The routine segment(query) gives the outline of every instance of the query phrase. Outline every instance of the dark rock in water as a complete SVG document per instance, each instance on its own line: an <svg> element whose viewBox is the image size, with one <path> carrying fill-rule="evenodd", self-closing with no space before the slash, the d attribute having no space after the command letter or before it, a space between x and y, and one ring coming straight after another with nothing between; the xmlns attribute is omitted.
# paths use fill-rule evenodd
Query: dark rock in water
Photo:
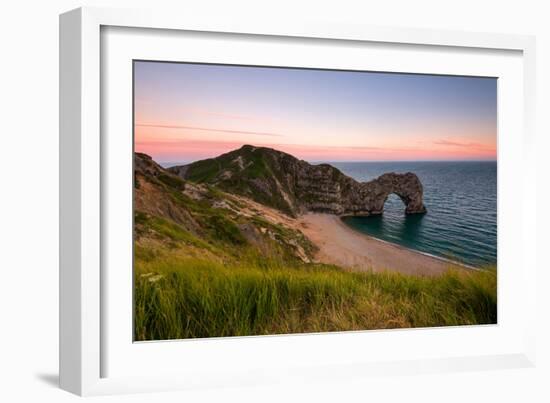
<svg viewBox="0 0 550 403"><path fill-rule="evenodd" d="M423 187L417 176L410 172L405 174L387 173L369 182L359 182L347 176L336 168L328 164L313 165L283 152L268 148L246 145L238 149L214 158L195 162L188 165L169 168L170 172L187 180L214 185L227 192L243 195L263 204L276 208L293 216L307 212L321 212L339 215L364 215L381 214L386 200L391 193L397 194L405 205L406 214L425 213L426 209L423 203Z"/></svg>
<svg viewBox="0 0 550 403"><path fill-rule="evenodd" d="M423 188L419 178L413 173L409 172L404 174L388 173L382 175L376 179L369 182L361 183L362 193L370 205L374 207L374 211L382 211L385 202L390 193L397 194L406 206L405 212L408 214L426 213L426 209L423 203ZM368 197L371 193L374 197Z"/></svg>

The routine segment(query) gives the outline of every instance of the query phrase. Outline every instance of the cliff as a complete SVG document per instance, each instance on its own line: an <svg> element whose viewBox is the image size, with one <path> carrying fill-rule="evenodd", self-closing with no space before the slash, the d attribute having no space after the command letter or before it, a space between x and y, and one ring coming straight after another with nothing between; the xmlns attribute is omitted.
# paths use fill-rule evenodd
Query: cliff
<svg viewBox="0 0 550 403"><path fill-rule="evenodd" d="M369 182L359 182L347 176L336 168L328 164L312 165L289 154L269 148L246 145L238 149L214 158L198 161L188 165L172 167L169 171L183 179L212 185L227 192L242 195L265 205L276 208L292 216L296 216L309 211L328 213L339 215L364 215L381 214L387 197L392 193L397 194L403 202L406 214L425 213L426 209L423 203L423 187L415 173L387 173Z"/></svg>
<svg viewBox="0 0 550 403"><path fill-rule="evenodd" d="M180 178L158 165L147 154L135 153L134 160L134 228L136 255L147 253L139 258L152 259L151 251L177 250L182 256L219 261L229 261L241 256L256 256L278 259L288 262L310 262L316 249L300 230L294 220L278 210L259 204L248 198L223 192L211 185L194 183Z"/></svg>

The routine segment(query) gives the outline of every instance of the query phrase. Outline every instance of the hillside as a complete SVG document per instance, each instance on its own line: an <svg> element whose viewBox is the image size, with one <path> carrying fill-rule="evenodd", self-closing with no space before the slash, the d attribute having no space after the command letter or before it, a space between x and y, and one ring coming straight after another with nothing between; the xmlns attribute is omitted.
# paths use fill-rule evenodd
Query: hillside
<svg viewBox="0 0 550 403"><path fill-rule="evenodd" d="M492 270L472 272L450 270L435 277L413 276L392 272L355 271L315 260L317 248L302 232L295 219L277 209L259 203L241 195L227 192L216 185L215 175L201 177L195 167L190 171L194 180L182 178L156 164L148 155L136 153L134 189L134 335L135 341L308 332L315 332L496 323L496 273ZM272 162L257 164L264 169L274 170ZM260 161L272 153L253 155ZM341 176L338 181L347 182L346 177ZM336 175L343 175L338 171L329 171Z"/></svg>
<svg viewBox="0 0 550 403"><path fill-rule="evenodd" d="M347 176L336 168L328 164L312 165L289 154L269 148L246 145L238 149L214 158L198 161L188 165L172 167L169 171L181 178L195 182L212 185L227 192L248 197L258 202L278 209L292 216L296 216L309 211L345 215L363 215L380 214L389 193L395 193L403 200L407 213L422 213L426 211L423 201L423 190L421 182L414 173L399 174L387 173L372 181L361 183Z"/></svg>
<svg viewBox="0 0 550 403"><path fill-rule="evenodd" d="M257 254L281 259L285 261L309 262L315 248L284 214L241 197L225 193L208 184L197 184L182 179L159 166L148 155L135 153L134 201L135 211L135 231L137 251L154 246L159 247L176 247L190 256L214 258L218 261L225 261L239 257L244 254Z"/></svg>

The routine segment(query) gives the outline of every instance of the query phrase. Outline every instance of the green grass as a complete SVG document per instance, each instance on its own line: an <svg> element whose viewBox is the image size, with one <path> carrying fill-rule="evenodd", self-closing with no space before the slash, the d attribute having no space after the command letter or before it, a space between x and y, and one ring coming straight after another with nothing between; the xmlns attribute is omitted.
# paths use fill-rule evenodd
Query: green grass
<svg viewBox="0 0 550 403"><path fill-rule="evenodd" d="M263 149L254 149L250 147L244 147L235 152L231 152L215 158L198 161L190 164L186 173L186 179L193 182L210 184L214 183L221 189L233 193L249 197L260 203L276 208L292 216L294 214L284 197L277 193L267 193L253 183L256 181L263 182L268 189L277 189L276 178L282 183L285 178L278 172L274 172L271 168L272 164L270 155L271 151ZM242 157L246 164L242 171L234 161L236 157ZM231 172L231 177L220 181L219 174L226 171Z"/></svg>
<svg viewBox="0 0 550 403"><path fill-rule="evenodd" d="M136 254L135 277L135 340L150 340L234 336L394 328L464 325L496 323L496 271L464 272L451 271L439 277L408 276L394 273L369 273L345 271L333 266L289 264L278 260L242 256L237 262L224 264L172 255L164 250L161 255L139 249Z"/></svg>
<svg viewBox="0 0 550 403"><path fill-rule="evenodd" d="M235 245L242 245L246 244L246 240L235 223L231 220L226 217L222 214L216 214L209 217L209 219L206 224L213 238L219 241Z"/></svg>
<svg viewBox="0 0 550 403"><path fill-rule="evenodd" d="M186 183L174 175L156 175L146 187L136 181L138 191L150 198L164 201L158 204L159 211L135 212L134 277L134 334L136 340L150 340L355 330L441 326L496 323L496 269L481 272L451 271L440 277L407 276L394 273L371 273L347 271L334 266L301 263L302 249L311 259L315 246L299 231L267 221L264 217L235 213L238 202L210 184L201 185L204 197L192 198L184 192ZM197 173L205 179L213 175L214 169L205 163ZM264 164L258 164L252 175L263 175ZM232 209L216 208L216 201L225 201ZM270 201L276 205L283 199L279 196Z"/></svg>
<svg viewBox="0 0 550 403"><path fill-rule="evenodd" d="M208 200L194 200L180 192L168 190L174 201L179 207L188 211L208 234L202 234L204 238L213 240L217 243L224 243L236 245L243 245L247 242L239 230L234 220L228 217L228 212L223 209L216 209L211 207ZM183 229L182 227L173 222L160 217L136 211L134 215L139 234L139 227L150 228L159 234L174 241L182 241L204 247L208 244L200 238ZM209 189L207 196L215 199L221 197L222 193L217 190Z"/></svg>
<svg viewBox="0 0 550 403"><path fill-rule="evenodd" d="M163 183L171 188L180 190L184 188L184 186L185 182L180 178L176 176L175 175L162 173L157 176L156 179Z"/></svg>
<svg viewBox="0 0 550 403"><path fill-rule="evenodd" d="M197 182L208 182L214 179L219 172L221 168L218 162L214 159L207 159L205 160L197 161L190 165L186 174L186 178L192 181Z"/></svg>
<svg viewBox="0 0 550 403"><path fill-rule="evenodd" d="M140 212L136 212L135 217L135 223L137 228L141 228L145 227L151 230L155 233L174 242L182 242L182 243L210 250L212 249L211 245L202 239L194 235L180 226L168 220L159 217L153 216Z"/></svg>
<svg viewBox="0 0 550 403"><path fill-rule="evenodd" d="M226 170L232 171L238 178L242 176L247 179L258 178L267 178L273 174L270 169L264 151L253 152L251 148L241 149L241 150L223 155L216 158L201 160L190 164L186 173L186 179L194 182L207 183L215 180L219 173ZM238 156L242 156L244 160L250 163L242 172L233 161Z"/></svg>

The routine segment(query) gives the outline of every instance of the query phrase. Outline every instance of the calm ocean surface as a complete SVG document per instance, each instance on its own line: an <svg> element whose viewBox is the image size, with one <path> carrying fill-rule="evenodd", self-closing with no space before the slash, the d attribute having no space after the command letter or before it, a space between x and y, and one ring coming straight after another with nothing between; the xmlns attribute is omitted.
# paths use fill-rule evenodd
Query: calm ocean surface
<svg viewBox="0 0 550 403"><path fill-rule="evenodd" d="M348 163L328 162L343 172L359 181L368 181L388 172L404 173L409 171L418 175L424 187L424 200L428 213L424 215L404 215L404 205L398 196L391 194L386 202L383 215L370 217L351 217L344 219L346 224L359 231L378 238L420 251L477 266L496 263L497 253L497 162L366 162Z"/></svg>

